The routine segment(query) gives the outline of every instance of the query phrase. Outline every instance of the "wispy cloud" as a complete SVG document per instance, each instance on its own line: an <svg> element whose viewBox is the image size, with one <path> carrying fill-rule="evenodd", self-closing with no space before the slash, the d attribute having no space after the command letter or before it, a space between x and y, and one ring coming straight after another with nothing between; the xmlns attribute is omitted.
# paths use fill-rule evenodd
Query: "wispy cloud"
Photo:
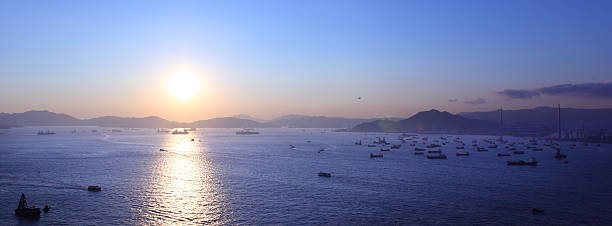
<svg viewBox="0 0 612 226"><path fill-rule="evenodd" d="M506 89L498 92L496 93L511 99L529 99L533 97L541 95L536 91L520 89Z"/></svg>
<svg viewBox="0 0 612 226"><path fill-rule="evenodd" d="M594 83L566 84L555 85L551 86L546 86L528 90L524 89L507 89L497 92L497 94L507 97L511 99L527 99L538 96L542 94L549 95L571 95L583 97L604 98L612 98L612 81L606 81L608 82Z"/></svg>
<svg viewBox="0 0 612 226"><path fill-rule="evenodd" d="M482 98L478 97L478 98L471 100L467 100L463 101L463 103L468 104L485 104L486 102L486 100Z"/></svg>
<svg viewBox="0 0 612 226"><path fill-rule="evenodd" d="M458 100L460 99L454 98L448 99L448 102L453 103L460 102L466 104L485 104L486 102L486 100L482 98L479 97L475 99L467 99L460 101Z"/></svg>

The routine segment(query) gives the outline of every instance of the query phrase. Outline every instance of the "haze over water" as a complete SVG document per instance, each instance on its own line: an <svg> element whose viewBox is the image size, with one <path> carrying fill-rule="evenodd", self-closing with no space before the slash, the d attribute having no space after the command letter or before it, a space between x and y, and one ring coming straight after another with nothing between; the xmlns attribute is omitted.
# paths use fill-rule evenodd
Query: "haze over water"
<svg viewBox="0 0 612 226"><path fill-rule="evenodd" d="M403 142L403 147L386 152L379 152L380 147L367 147L375 137L385 136L391 144L402 144L397 138L398 134L368 133L333 133L326 129L260 129L261 135L236 135L234 129L202 129L187 135L173 135L149 129L124 130L116 133L104 128L77 127L78 133L71 133L72 127L50 127L58 134L50 136L35 136L39 128L26 127L5 131L0 137L0 201L0 221L7 224L36 223L13 216L20 193L27 193L29 203L40 207L49 202L52 211L42 214L39 224L264 224L326 224L334 222L348 224L551 224L559 225L606 224L612 221L612 212L607 208L600 208L612 202L611 182L608 178L612 170L608 163L612 160L611 145L580 147L570 150L566 141L561 144L569 158L569 165L554 159L554 151L547 149L537 152L518 146L527 153L510 157L497 157L495 153L508 152L504 147L477 153L470 145L465 148L472 154L468 157L455 156L457 143L451 143L440 148L449 158L445 160L428 159L422 155L413 155L414 148ZM534 156L540 163L535 167L505 165L508 160L524 160ZM459 137L467 143L478 138L480 147L487 145L480 140L496 137L464 135ZM103 192L87 192L87 185L102 185ZM545 215L532 215L531 208L545 208ZM331 178L317 177L319 171L333 173ZM385 153L383 158L369 158L370 153ZM436 141L442 135L420 135ZM509 138L510 141L526 142L528 138ZM363 140L364 146L353 145L356 140ZM426 147L419 142L415 147ZM90 129L99 129L93 134Z"/></svg>

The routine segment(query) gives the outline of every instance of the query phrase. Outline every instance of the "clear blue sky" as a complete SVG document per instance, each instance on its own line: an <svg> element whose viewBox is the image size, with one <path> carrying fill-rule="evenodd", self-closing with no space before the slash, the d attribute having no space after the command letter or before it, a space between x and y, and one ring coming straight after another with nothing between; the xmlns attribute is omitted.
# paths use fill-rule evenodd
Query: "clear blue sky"
<svg viewBox="0 0 612 226"><path fill-rule="evenodd" d="M508 109L557 104L575 107L612 107L612 98L607 95L589 95L589 84L601 85L608 90L612 75L612 1L350 1L0 1L0 112L19 112L31 109L47 109L84 118L103 115L139 116L156 115L175 120L184 121L244 113L265 119L290 113L357 117L396 116L403 117L432 108L454 112L495 109L502 105ZM167 94L164 86L167 77L177 71L190 71L202 78L198 97L189 102L173 101ZM531 98L512 98L496 93L506 89L537 91L542 88L562 84L583 87L586 82L586 89L559 93L544 92Z"/></svg>

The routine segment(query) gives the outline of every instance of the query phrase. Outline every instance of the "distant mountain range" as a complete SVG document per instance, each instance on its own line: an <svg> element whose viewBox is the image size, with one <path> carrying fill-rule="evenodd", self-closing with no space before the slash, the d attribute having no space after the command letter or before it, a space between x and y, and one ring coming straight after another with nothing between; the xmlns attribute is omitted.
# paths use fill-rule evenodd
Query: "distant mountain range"
<svg viewBox="0 0 612 226"><path fill-rule="evenodd" d="M343 131L368 132L445 132L478 134L521 133L536 133L540 134L549 133L554 130L557 115L556 108L546 107L538 107L533 109L509 110L503 110L504 129L500 131L499 116L499 111L479 112L465 112L457 114L434 110L420 112L409 118L405 119L392 118L386 119L367 119L296 115L288 115L269 120L256 119L247 115L239 115L232 117L215 118L187 123L171 121L155 116L139 118L108 116L86 119L80 119L64 114L60 114L47 111L31 111L20 113L0 113L0 128L5 128L23 126L91 126L137 128L254 128L280 127L301 128L348 128ZM562 125L563 129L578 129L582 128L611 130L612 126L612 109L587 109L561 108Z"/></svg>
<svg viewBox="0 0 612 226"><path fill-rule="evenodd" d="M64 114L60 114L47 111L28 111L23 113L0 113L0 128L4 128L24 126L92 126L113 127L136 128L244 128L256 128L279 127L302 128L350 128L361 123L375 120L377 119L363 119L297 115L290 115L284 116L271 120L263 120L254 118L247 115L239 115L232 117L223 117L197 121L189 123L170 121L154 116L140 118L128 117L106 116L89 119L80 119Z"/></svg>
<svg viewBox="0 0 612 226"><path fill-rule="evenodd" d="M477 129L492 129L499 128L498 124L491 122L475 119L469 119L459 115L453 115L453 114L432 109L433 110L420 112L407 119L397 121L389 120L378 120L371 122L359 124L351 129L349 131L362 132L448 132L452 131L454 132L469 131Z"/></svg>
<svg viewBox="0 0 612 226"><path fill-rule="evenodd" d="M567 129L580 129L584 128L593 129L608 129L612 128L612 109L587 109L565 108L561 108L561 112L562 128ZM515 123L539 125L549 127L557 127L558 115L558 109L551 107L539 107L531 109L509 110L503 110L503 121L506 123ZM500 118L500 114L499 109L495 111L483 112L463 112L458 114L467 118L489 121L499 122Z"/></svg>

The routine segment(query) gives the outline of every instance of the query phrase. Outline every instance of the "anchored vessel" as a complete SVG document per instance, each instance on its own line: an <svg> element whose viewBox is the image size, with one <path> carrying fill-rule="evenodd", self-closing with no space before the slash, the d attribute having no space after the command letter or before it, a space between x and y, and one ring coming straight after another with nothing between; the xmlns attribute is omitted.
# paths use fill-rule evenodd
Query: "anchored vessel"
<svg viewBox="0 0 612 226"><path fill-rule="evenodd" d="M14 210L16 216L26 218L32 219L36 219L40 218L40 212L41 214L40 208L37 208L33 206L32 207L28 207L27 202L25 195L26 194L22 194L19 203L18 208Z"/></svg>
<svg viewBox="0 0 612 226"><path fill-rule="evenodd" d="M239 135L255 135L260 133L256 131L255 131L252 129L244 129L240 131L237 131L236 134Z"/></svg>

